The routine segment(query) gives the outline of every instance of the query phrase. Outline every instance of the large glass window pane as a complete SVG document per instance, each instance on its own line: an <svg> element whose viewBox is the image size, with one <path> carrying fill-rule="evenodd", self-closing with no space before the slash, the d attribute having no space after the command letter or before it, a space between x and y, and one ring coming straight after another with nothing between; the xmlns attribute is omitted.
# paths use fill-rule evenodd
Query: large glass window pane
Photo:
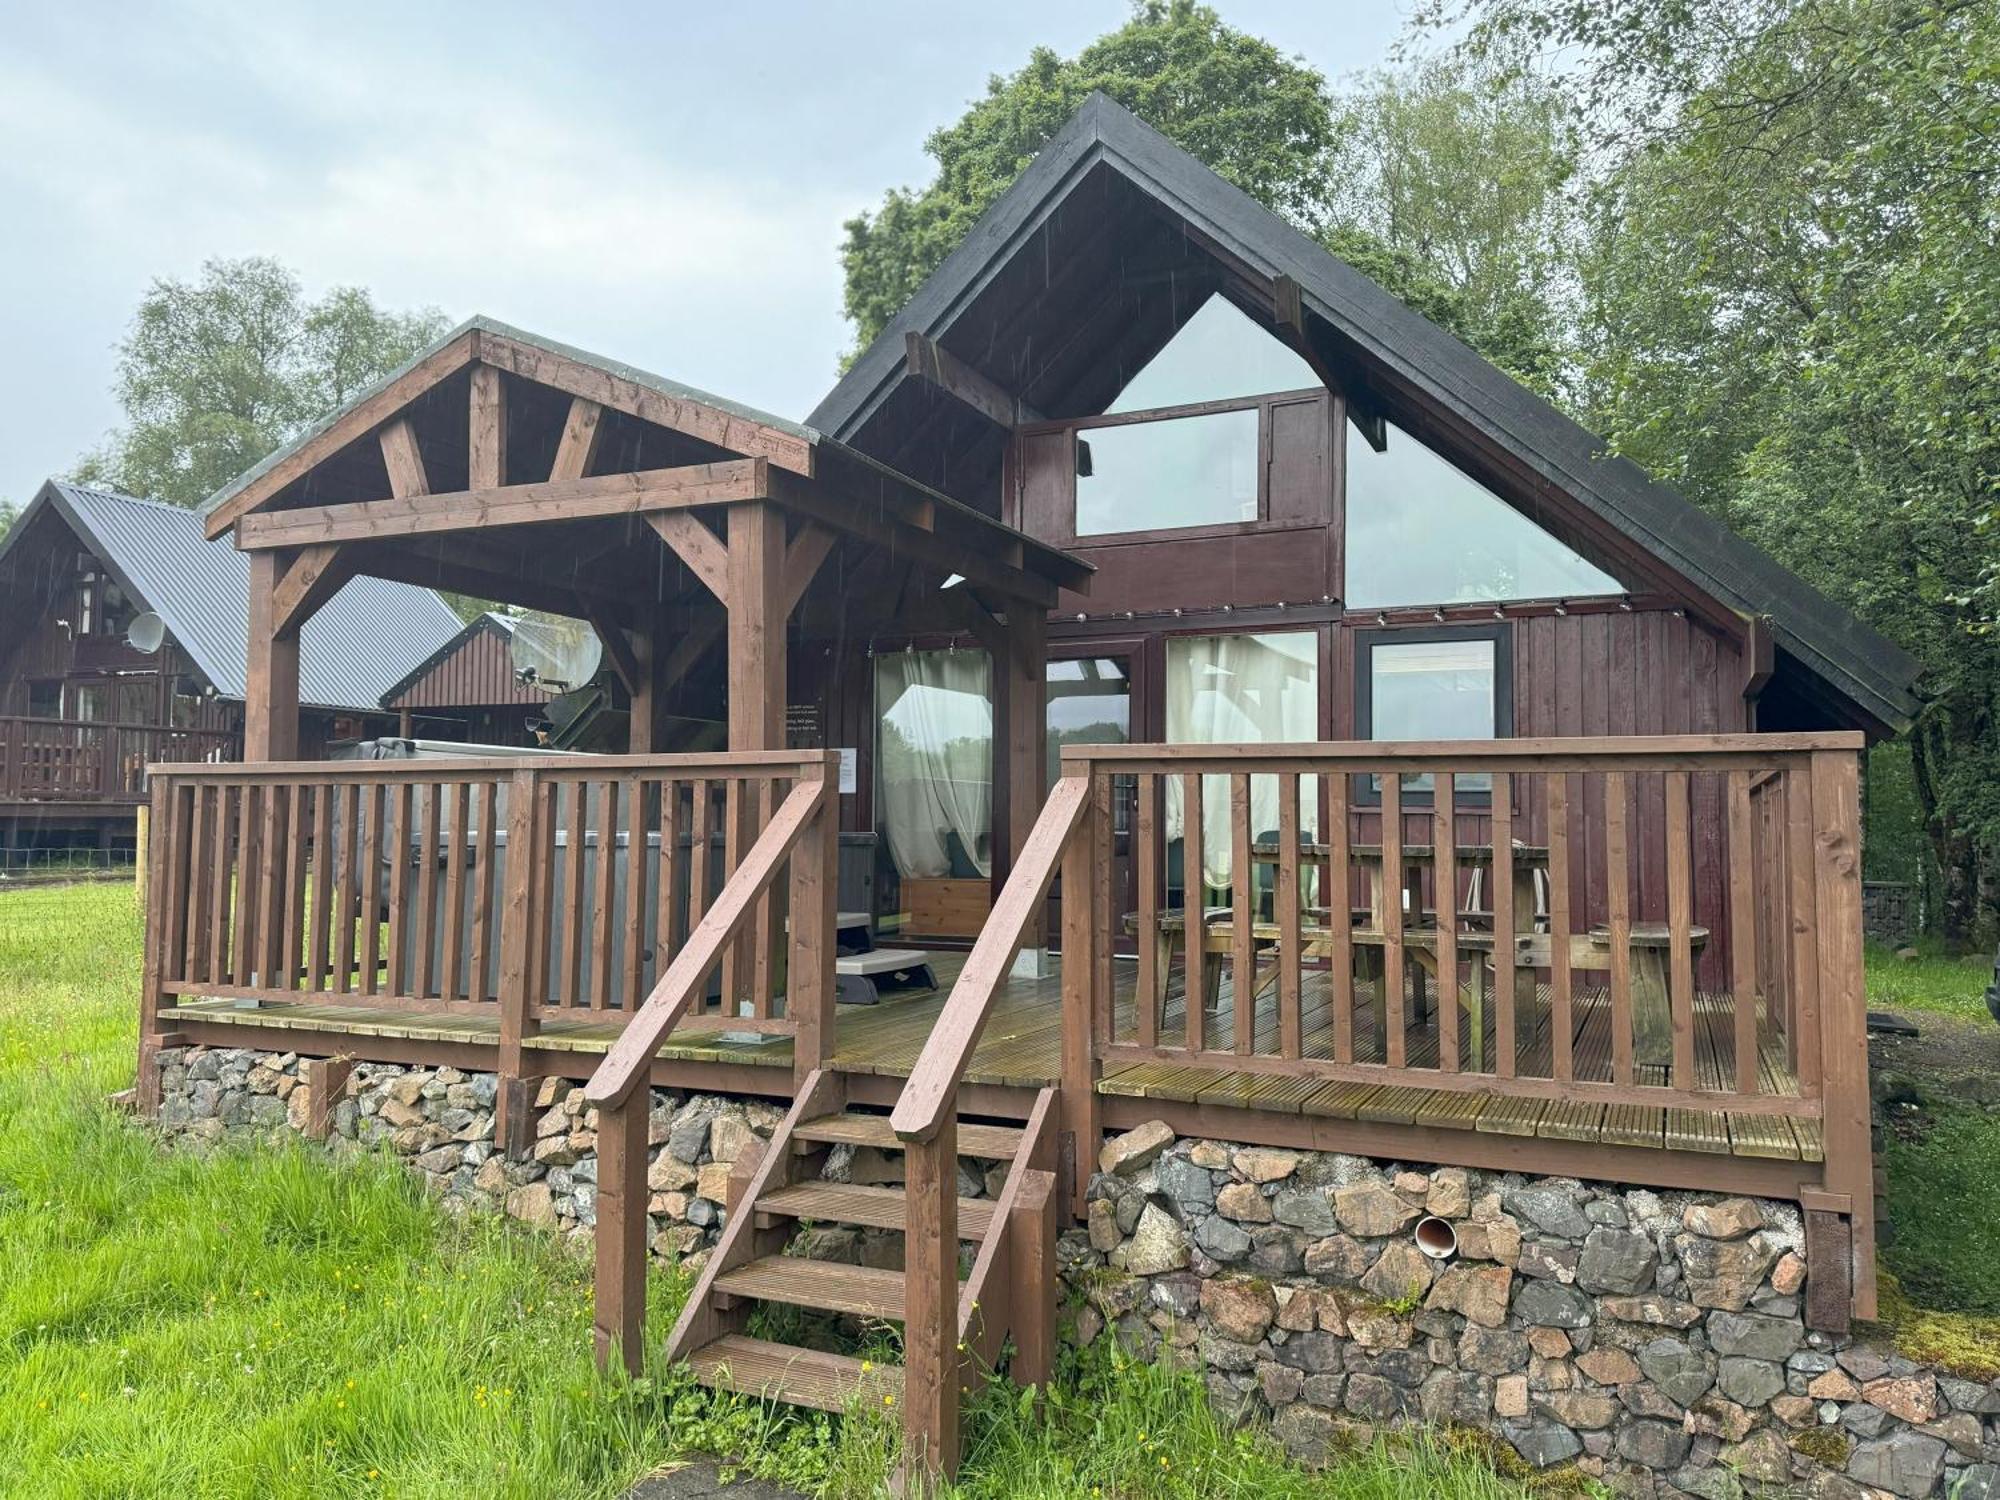
<svg viewBox="0 0 2000 1500"><path fill-rule="evenodd" d="M1350 431L1347 436L1346 521L1346 604L1351 608L1616 594L1623 586L1410 435L1390 425L1386 451L1379 453Z"/></svg>
<svg viewBox="0 0 2000 1500"><path fill-rule="evenodd" d="M1130 740L1131 681L1122 658L1051 659L1046 672L1047 778L1051 788L1060 774L1060 753L1063 745L1122 744Z"/></svg>
<svg viewBox="0 0 2000 1500"><path fill-rule="evenodd" d="M1318 737L1318 637L1314 631L1169 638L1167 654L1166 733L1169 743L1249 744L1312 741ZM1202 784L1203 878L1209 888L1227 888L1231 880L1232 829L1228 778L1209 775ZM1278 782L1276 776L1251 777L1250 811L1252 839L1276 839L1278 823ZM1176 850L1184 830L1183 796L1177 778L1167 786L1167 838ZM1307 838L1316 836L1318 796L1314 778L1301 778L1301 830ZM1170 849L1170 884L1180 886L1178 855Z"/></svg>
<svg viewBox="0 0 2000 1500"><path fill-rule="evenodd" d="M1369 651L1370 739L1381 741L1495 738L1497 725L1496 640L1488 639L1376 643ZM1458 776L1455 786L1462 791L1490 791L1489 775ZM1430 776L1404 778L1403 789L1423 795L1432 789Z"/></svg>
<svg viewBox="0 0 2000 1500"><path fill-rule="evenodd" d="M1085 430L1077 434L1076 532L1078 536L1255 521L1258 516L1258 411L1248 409Z"/></svg>
<svg viewBox="0 0 2000 1500"><path fill-rule="evenodd" d="M878 718L876 823L894 874L904 880L981 879L991 874L992 719L990 658L981 650L893 652L876 657L876 698Z"/></svg>
<svg viewBox="0 0 2000 1500"><path fill-rule="evenodd" d="M1303 358L1254 322L1226 298L1213 294L1124 388L1106 411L1126 412L1316 388L1321 383Z"/></svg>

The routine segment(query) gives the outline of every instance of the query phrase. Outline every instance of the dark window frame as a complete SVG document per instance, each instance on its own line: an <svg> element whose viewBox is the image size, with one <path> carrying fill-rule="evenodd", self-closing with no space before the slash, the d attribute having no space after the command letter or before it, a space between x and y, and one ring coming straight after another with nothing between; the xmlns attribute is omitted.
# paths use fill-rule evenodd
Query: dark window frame
<svg viewBox="0 0 2000 1500"><path fill-rule="evenodd" d="M1271 516L1272 407L1313 402L1324 407L1329 428L1336 414L1335 393L1322 385L1256 395L1024 424L1015 430L1017 437L1062 433L1066 438L1069 489L1064 534L1049 540L1066 547L1091 547L1323 528L1334 522L1336 503L1330 497L1327 515L1309 518ZM1121 530L1079 534L1077 528L1077 446L1093 430L1155 423L1254 409L1258 415L1257 456L1257 517L1251 520ZM1329 452L1327 464L1337 466L1338 456Z"/></svg>
<svg viewBox="0 0 2000 1500"><path fill-rule="evenodd" d="M1354 732L1357 740L1372 741L1372 653L1376 646L1433 642L1490 641L1493 645L1494 739L1512 738L1514 725L1512 623L1502 622L1487 624L1451 624L1367 629L1354 631ZM1380 794L1371 775L1357 775L1351 790L1351 801L1359 805L1380 806ZM1462 806L1490 806L1490 791L1455 788L1455 801ZM1434 795L1429 791L1412 792L1407 787L1402 790L1401 806L1430 806Z"/></svg>

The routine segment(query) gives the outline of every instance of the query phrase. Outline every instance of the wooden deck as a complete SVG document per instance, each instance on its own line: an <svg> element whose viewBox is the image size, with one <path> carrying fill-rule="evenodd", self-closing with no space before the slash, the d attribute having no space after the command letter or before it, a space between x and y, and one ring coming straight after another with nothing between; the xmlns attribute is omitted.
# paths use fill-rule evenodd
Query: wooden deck
<svg viewBox="0 0 2000 1500"><path fill-rule="evenodd" d="M1583 1103L1156 1063L1108 1067L1097 1088L1100 1095L1295 1116L1471 1131L1518 1137L1807 1162L1824 1159L1818 1121L1772 1114ZM499 1043L497 1017L477 1014L423 1014L362 1004L264 1003L254 1008L214 999L184 1001L162 1017L349 1037L495 1046ZM1011 979L982 1036L964 1082L1001 1090L1039 1090L1060 1078L1061 988L1058 975L1038 980ZM840 1008L831 1065L843 1073L901 1079L910 1074L966 956L943 951L930 955L941 989L888 996L877 1006ZM789 1078L793 1057L790 1037L751 1043L702 1034L662 1045L661 1060L768 1068ZM1729 998L1703 995L1697 1001L1696 1066L1703 1087L1717 1087L1735 1071ZM1582 990L1576 996L1575 1072L1579 1079L1602 1081L1610 1077L1609 1002L1602 990ZM542 1050L594 1054L606 1053L624 1028L616 1021L546 1020L534 1044ZM1305 1057L1332 1056L1330 976L1319 970L1304 976ZM1543 1002L1521 1020L1517 1070L1522 1077L1550 1077L1549 1007ZM1763 1029L1759 1080L1768 1094L1798 1093L1779 1035ZM1414 1067L1435 1066L1438 1044L1434 1010L1406 1027L1405 1053ZM1376 1030L1372 992L1363 982L1356 996L1357 1056L1366 1061ZM1122 1038L1131 1035L1135 966L1122 960L1114 968ZM1226 973L1206 1031L1212 1042L1229 1035L1233 1025L1233 991ZM1258 999L1258 1050L1275 1047L1276 1007L1268 991ZM1186 1023L1177 981L1168 997L1163 1029L1178 1034ZM1641 1069L1641 1082L1664 1083L1665 1069ZM1486 1007L1489 1057L1493 1007Z"/></svg>

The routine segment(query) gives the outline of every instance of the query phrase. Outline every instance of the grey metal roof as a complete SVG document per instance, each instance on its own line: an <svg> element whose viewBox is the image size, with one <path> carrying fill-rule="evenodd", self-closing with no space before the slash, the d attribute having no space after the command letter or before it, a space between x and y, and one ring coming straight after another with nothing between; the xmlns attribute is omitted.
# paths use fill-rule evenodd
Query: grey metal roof
<svg viewBox="0 0 2000 1500"><path fill-rule="evenodd" d="M972 229L809 416L813 425L848 443L865 443L867 426L905 379L904 335L911 329L940 340L1096 166L1105 165L1232 257L1268 278L1286 274L1298 283L1304 313L1352 350L1367 372L1437 409L1450 411L1715 600L1742 614L1768 616L1779 649L1869 718L1892 728L1907 725L1919 706L1913 687L1922 668L1914 658L1672 489L1624 458L1607 457L1605 443L1105 96L1093 94Z"/></svg>
<svg viewBox="0 0 2000 1500"><path fill-rule="evenodd" d="M47 505L58 511L140 607L159 613L169 631L221 697L241 700L245 692L250 562L227 540L207 541L195 510L52 480L44 485L29 510ZM302 705L379 712L383 691L459 633L462 621L443 599L427 588L357 576L309 619L301 631L300 694ZM12 539L26 533L18 522Z"/></svg>

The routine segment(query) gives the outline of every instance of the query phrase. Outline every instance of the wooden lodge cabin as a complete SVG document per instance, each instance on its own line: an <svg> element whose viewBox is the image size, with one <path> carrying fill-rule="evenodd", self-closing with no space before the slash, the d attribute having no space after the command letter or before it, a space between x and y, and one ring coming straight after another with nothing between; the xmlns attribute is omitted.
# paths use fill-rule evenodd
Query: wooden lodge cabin
<svg viewBox="0 0 2000 1500"><path fill-rule="evenodd" d="M738 1206L666 1346L713 1380L839 1406L859 1378L852 1363L744 1338L759 1298L901 1318L911 1451L936 1468L956 1462L959 1377L1012 1338L1017 1377L1047 1369L1054 1221L1078 1213L1102 1132L1154 1118L1201 1137L1790 1198L1805 1208L1812 1318L1831 1327L1876 1305L1860 929L1858 751L1913 713L1911 659L1123 111L1096 97L1054 139L802 426L483 319L469 323L212 502L205 524L250 560L247 765L162 770L142 1030L141 1096L157 1095L160 1050L194 1042L314 1053L322 1092L354 1056L496 1071L503 1150L529 1145L536 1077L584 1078L596 1110L599 1352L638 1368L647 1241L647 1086L768 1094L791 1103L779 1133L731 1187ZM331 767L299 763L299 630L344 578L418 580L591 621L633 703L626 755ZM840 831L878 833L879 924L929 953L946 990L836 1010L835 848ZM799 1216L903 1228L908 1271L804 1273L776 1256ZM904 1150L908 1193L830 1194L794 1176L830 1140ZM960 1151L1010 1162L997 1204L962 1208L951 1187ZM726 721L728 751L684 751L676 722ZM979 1247L961 1287L958 1242Z"/></svg>
<svg viewBox="0 0 2000 1500"><path fill-rule="evenodd" d="M0 872L84 848L131 857L137 808L145 798L145 766L156 761L238 761L241 756L249 572L243 554L206 538L195 512L87 486L48 481L0 544ZM383 689L457 630L457 616L430 590L369 580L334 600L305 641L300 721L302 753L318 757L330 743L390 728L379 702ZM143 651L134 644L133 623L157 624L158 645Z"/></svg>
<svg viewBox="0 0 2000 1500"><path fill-rule="evenodd" d="M380 707L397 715L397 734L494 746L524 747L539 744L532 725L543 717L554 694L545 686L519 679L510 654L517 622L513 616L485 610L382 693Z"/></svg>

